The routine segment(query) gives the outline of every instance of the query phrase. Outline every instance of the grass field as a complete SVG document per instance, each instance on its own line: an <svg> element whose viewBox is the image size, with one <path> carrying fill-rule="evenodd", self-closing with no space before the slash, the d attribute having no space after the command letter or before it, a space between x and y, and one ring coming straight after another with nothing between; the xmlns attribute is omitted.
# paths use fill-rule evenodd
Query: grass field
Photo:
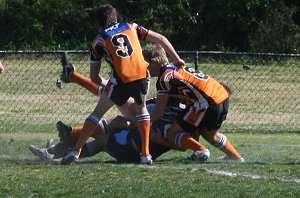
<svg viewBox="0 0 300 198"><path fill-rule="evenodd" d="M254 134L244 133L227 135L246 159L246 163L228 162L221 162L215 159L223 154L202 140L210 149L212 153L211 159L206 163L202 164L192 163L187 163L182 159L192 153L188 152L170 151L159 158L153 166L142 166L134 164L116 164L113 158L102 152L94 157L69 166L64 166L56 164L49 164L39 161L28 149L29 144L43 145L49 137L56 137L56 133L34 133L25 131L21 133L0 133L0 167L1 171L0 180L0 197L300 197L300 136L296 134Z"/></svg>
<svg viewBox="0 0 300 198"><path fill-rule="evenodd" d="M55 124L58 120L62 120L69 124L76 125L81 123L95 106L97 98L87 94L85 90L75 85L63 85L63 89L57 89L54 84L60 73L59 58L54 55L20 57L12 55L4 59L7 71L0 76L0 197L156 197L280 197L300 197L300 143L299 126L300 120L299 107L300 89L299 64L281 65L251 65L251 70L245 72L239 64L219 64L217 69L215 65L201 65L202 69L228 83L234 90L230 112L222 130L245 158L246 163L226 162L218 161L217 157L223 156L220 151L202 141L211 151L212 155L209 161L203 164L191 163L186 163L183 159L191 154L190 152L180 152L170 151L159 158L153 166L141 166L134 164L116 164L111 157L104 153L70 166L64 166L57 164L49 164L39 161L28 149L29 144L44 145L47 139L54 138L58 140ZM72 59L79 65L88 61L86 56ZM78 67L79 71L87 74L86 69Z"/></svg>

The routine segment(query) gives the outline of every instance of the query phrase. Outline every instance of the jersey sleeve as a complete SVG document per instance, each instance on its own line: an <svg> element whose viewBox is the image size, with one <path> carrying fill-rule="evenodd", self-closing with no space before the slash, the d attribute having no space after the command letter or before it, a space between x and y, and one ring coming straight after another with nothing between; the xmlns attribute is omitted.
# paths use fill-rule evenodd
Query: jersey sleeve
<svg viewBox="0 0 300 198"><path fill-rule="evenodd" d="M167 70L165 71L159 75L156 85L157 93L157 95L163 94L167 94L170 93L171 88L170 83L170 82L172 78L173 71Z"/></svg>
<svg viewBox="0 0 300 198"><path fill-rule="evenodd" d="M137 34L139 40L145 40L148 34L149 30L143 27L138 25L139 24L134 23L132 24L134 29L136 30Z"/></svg>
<svg viewBox="0 0 300 198"><path fill-rule="evenodd" d="M102 37L98 35L94 40L91 45L90 52L91 52L90 59L91 62L96 62L101 61L101 60L106 54L104 47L104 41Z"/></svg>
<svg viewBox="0 0 300 198"><path fill-rule="evenodd" d="M90 63L97 63L101 61L101 59L97 57L95 53L91 50L90 51Z"/></svg>

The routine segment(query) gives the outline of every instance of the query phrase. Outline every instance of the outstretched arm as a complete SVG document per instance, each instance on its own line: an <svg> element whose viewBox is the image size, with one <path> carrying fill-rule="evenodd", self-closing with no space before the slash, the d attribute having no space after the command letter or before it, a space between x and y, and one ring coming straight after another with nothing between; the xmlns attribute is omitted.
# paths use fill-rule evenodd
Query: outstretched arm
<svg viewBox="0 0 300 198"><path fill-rule="evenodd" d="M172 45L166 37L160 34L153 31L149 30L148 34L146 38L146 40L152 42L159 43L170 56L172 59L174 65L178 67L184 66L185 64L185 63L179 56L175 50Z"/></svg>

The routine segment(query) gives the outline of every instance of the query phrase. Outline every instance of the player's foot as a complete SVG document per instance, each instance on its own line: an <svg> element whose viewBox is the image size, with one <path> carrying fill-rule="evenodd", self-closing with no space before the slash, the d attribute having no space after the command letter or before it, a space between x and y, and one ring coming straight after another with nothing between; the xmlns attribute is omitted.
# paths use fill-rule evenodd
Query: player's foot
<svg viewBox="0 0 300 198"><path fill-rule="evenodd" d="M54 141L52 138L46 141L48 142L46 143L45 148L50 148L55 146Z"/></svg>
<svg viewBox="0 0 300 198"><path fill-rule="evenodd" d="M200 151L196 151L189 157L185 159L189 161L203 162L207 161L210 156L210 151L207 149Z"/></svg>
<svg viewBox="0 0 300 198"><path fill-rule="evenodd" d="M217 160L222 161L234 161L241 162L245 162L245 159L243 157L239 157L241 158L234 160L235 159L231 159L227 156L223 156L218 158L217 159Z"/></svg>
<svg viewBox="0 0 300 198"><path fill-rule="evenodd" d="M61 121L58 121L56 124L57 131L59 132L60 142L62 142L66 140L68 137L69 139L72 129L72 127L65 124Z"/></svg>
<svg viewBox="0 0 300 198"><path fill-rule="evenodd" d="M150 155L141 155L141 159L140 164L144 164L151 165L153 163L152 156Z"/></svg>
<svg viewBox="0 0 300 198"><path fill-rule="evenodd" d="M39 148L33 145L30 145L29 148L32 153L40 158L41 160L46 161L52 161L54 156L53 154L49 154L47 150L47 148Z"/></svg>
<svg viewBox="0 0 300 198"><path fill-rule="evenodd" d="M75 71L75 67L69 62L69 58L67 52L64 52L61 58L61 63L63 70L60 76L60 78L62 81L66 83L70 83L70 75Z"/></svg>
<svg viewBox="0 0 300 198"><path fill-rule="evenodd" d="M78 161L80 154L79 152L72 149L67 153L68 154L64 156L61 162L61 164L66 165L68 165L74 162Z"/></svg>

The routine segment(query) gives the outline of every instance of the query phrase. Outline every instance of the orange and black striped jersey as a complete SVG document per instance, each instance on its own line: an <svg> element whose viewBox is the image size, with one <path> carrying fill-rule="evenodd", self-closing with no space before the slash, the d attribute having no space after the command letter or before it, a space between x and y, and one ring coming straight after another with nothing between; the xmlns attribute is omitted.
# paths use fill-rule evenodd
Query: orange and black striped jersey
<svg viewBox="0 0 300 198"><path fill-rule="evenodd" d="M100 61L104 56L111 65L114 73L114 77L121 80L124 83L128 83L136 80L143 79L147 77L147 67L148 65L143 56L142 51L139 40L144 40L148 33L148 30L134 23L133 24L127 23L116 23L100 32L95 38L92 43L91 50L91 61Z"/></svg>
<svg viewBox="0 0 300 198"><path fill-rule="evenodd" d="M186 66L179 68L172 65L167 65L162 67L157 81L156 86L158 94L167 93L173 95L177 95L184 98L191 103L197 102L201 103L205 99L211 105L215 104L219 104L228 98L229 98L229 95L225 88L216 80L205 74L200 71L195 70Z"/></svg>

